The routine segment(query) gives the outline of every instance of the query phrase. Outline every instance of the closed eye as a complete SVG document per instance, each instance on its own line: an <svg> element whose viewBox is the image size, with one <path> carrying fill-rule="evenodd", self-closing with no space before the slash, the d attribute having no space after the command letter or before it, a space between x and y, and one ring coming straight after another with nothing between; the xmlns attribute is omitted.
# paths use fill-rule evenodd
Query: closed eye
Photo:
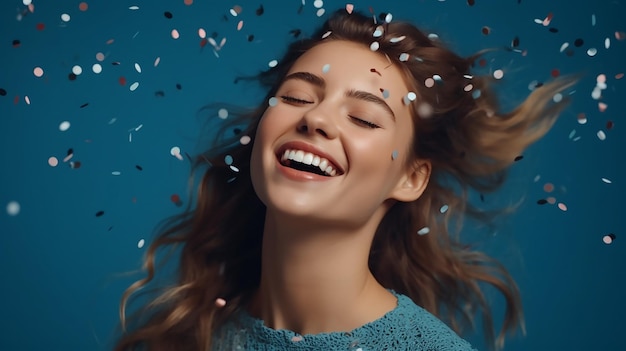
<svg viewBox="0 0 626 351"><path fill-rule="evenodd" d="M284 101L289 103L302 104L313 104L314 102L301 99L290 96L280 96L280 98Z"/></svg>
<svg viewBox="0 0 626 351"><path fill-rule="evenodd" d="M350 117L354 122L358 124L366 127L371 129L375 129L380 128L380 126L374 123L358 118L359 117L350 116Z"/></svg>

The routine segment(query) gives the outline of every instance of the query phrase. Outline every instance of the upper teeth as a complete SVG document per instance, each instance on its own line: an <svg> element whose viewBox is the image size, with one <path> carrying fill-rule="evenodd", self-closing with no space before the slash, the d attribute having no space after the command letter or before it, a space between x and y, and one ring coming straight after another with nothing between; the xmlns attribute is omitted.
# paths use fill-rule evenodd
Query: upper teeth
<svg viewBox="0 0 626 351"><path fill-rule="evenodd" d="M281 161L289 160L319 167L321 171L325 173L330 176L335 176L337 172L328 160L322 157L315 155L311 153L300 150L294 150L288 149L284 151L282 156Z"/></svg>

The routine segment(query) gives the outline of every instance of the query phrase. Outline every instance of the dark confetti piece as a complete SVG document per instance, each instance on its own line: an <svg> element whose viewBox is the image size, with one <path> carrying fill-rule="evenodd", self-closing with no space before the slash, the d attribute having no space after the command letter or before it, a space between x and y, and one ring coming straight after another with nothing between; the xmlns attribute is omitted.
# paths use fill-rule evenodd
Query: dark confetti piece
<svg viewBox="0 0 626 351"><path fill-rule="evenodd" d="M104 211L99 211L97 212L96 212L95 216L98 217L100 217L104 215Z"/></svg>
<svg viewBox="0 0 626 351"><path fill-rule="evenodd" d="M485 27L482 27L481 31L483 35L489 35L491 31L491 28L487 26L483 26Z"/></svg>
<svg viewBox="0 0 626 351"><path fill-rule="evenodd" d="M553 33L557 33L560 31L556 28L552 27L550 29L549 27L549 32Z"/></svg>
<svg viewBox="0 0 626 351"><path fill-rule="evenodd" d="M69 150L68 148L67 155L69 155L73 154L73 150L71 147Z"/></svg>
<svg viewBox="0 0 626 351"><path fill-rule="evenodd" d="M519 37L515 37L512 42L512 47L517 48L519 46L520 42L520 41Z"/></svg>
<svg viewBox="0 0 626 351"><path fill-rule="evenodd" d="M537 201L537 204L542 205L544 205L548 203L548 201L544 199L541 199Z"/></svg>
<svg viewBox="0 0 626 351"><path fill-rule="evenodd" d="M82 163L79 161L75 161L77 162L70 162L69 166L73 169L77 169L81 167Z"/></svg>
<svg viewBox="0 0 626 351"><path fill-rule="evenodd" d="M36 25L36 29L41 31L44 30L45 26L43 23L39 23Z"/></svg>
<svg viewBox="0 0 626 351"><path fill-rule="evenodd" d="M13 39L12 46L15 48L19 47L21 44L20 40L15 39L14 41Z"/></svg>
<svg viewBox="0 0 626 351"><path fill-rule="evenodd" d="M171 12L167 11L165 13L164 11L164 16L169 19L173 18L173 16Z"/></svg>
<svg viewBox="0 0 626 351"><path fill-rule="evenodd" d="M264 9L263 5L259 5L261 6L256 10L256 15L259 16L263 15L264 13Z"/></svg>
<svg viewBox="0 0 626 351"><path fill-rule="evenodd" d="M177 82L176 87L178 90L181 90L182 88L181 84L178 84Z"/></svg>
<svg viewBox="0 0 626 351"><path fill-rule="evenodd" d="M570 49L567 49L565 52L565 53L568 57L572 57L574 54L574 50Z"/></svg>
<svg viewBox="0 0 626 351"><path fill-rule="evenodd" d="M468 5L470 6L474 6L475 2L475 0L467 0Z"/></svg>
<svg viewBox="0 0 626 351"><path fill-rule="evenodd" d="M247 40L249 41L247 42L252 42L254 39L254 35L248 35Z"/></svg>
<svg viewBox="0 0 626 351"><path fill-rule="evenodd" d="M520 155L514 158L516 159L514 161L516 162L521 160L525 157L522 155Z"/></svg>
<svg viewBox="0 0 626 351"><path fill-rule="evenodd" d="M75 81L77 78L76 74L72 73L69 73L68 76L68 80L73 81Z"/></svg>
<svg viewBox="0 0 626 351"><path fill-rule="evenodd" d="M84 108L88 106L89 104L90 103L85 103L81 105L80 108Z"/></svg>
<svg viewBox="0 0 626 351"><path fill-rule="evenodd" d="M606 125L606 127L609 131L610 130L614 127L614 122L612 121L608 121Z"/></svg>
<svg viewBox="0 0 626 351"><path fill-rule="evenodd" d="M481 202L485 202L485 198L483 194L480 194L480 198Z"/></svg>
<svg viewBox="0 0 626 351"><path fill-rule="evenodd" d="M5 96L7 95L7 91L5 89L1 88L0 89L0 96Z"/></svg>
<svg viewBox="0 0 626 351"><path fill-rule="evenodd" d="M108 229L109 233L111 230L112 232L113 226L110 226Z"/></svg>
<svg viewBox="0 0 626 351"><path fill-rule="evenodd" d="M574 45L577 47L581 47L584 43L583 39L579 38L574 41Z"/></svg>
<svg viewBox="0 0 626 351"><path fill-rule="evenodd" d="M165 93L162 91L156 91L155 94L156 97L164 97Z"/></svg>
<svg viewBox="0 0 626 351"><path fill-rule="evenodd" d="M302 3L297 11L297 14L301 14L303 10L304 6Z"/></svg>
<svg viewBox="0 0 626 351"><path fill-rule="evenodd" d="M234 128L233 131L234 134L237 135L241 133L242 131L242 130L238 128Z"/></svg>
<svg viewBox="0 0 626 351"><path fill-rule="evenodd" d="M119 66L120 64L120 62L117 61L110 63L114 66Z"/></svg>
<svg viewBox="0 0 626 351"><path fill-rule="evenodd" d="M289 33L295 37L293 38L298 38L301 34L301 30L299 29L293 29L295 30L291 30Z"/></svg>
<svg viewBox="0 0 626 351"><path fill-rule="evenodd" d="M140 165L137 165L134 167L140 171L143 171L143 169Z"/></svg>

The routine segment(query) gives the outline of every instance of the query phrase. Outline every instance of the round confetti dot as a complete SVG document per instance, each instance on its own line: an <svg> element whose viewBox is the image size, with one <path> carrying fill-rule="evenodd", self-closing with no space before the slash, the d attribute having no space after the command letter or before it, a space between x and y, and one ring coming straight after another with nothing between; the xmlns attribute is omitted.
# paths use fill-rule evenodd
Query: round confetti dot
<svg viewBox="0 0 626 351"><path fill-rule="evenodd" d="M271 97L269 100L269 106L273 107L277 105L278 103L278 99L275 97Z"/></svg>
<svg viewBox="0 0 626 351"><path fill-rule="evenodd" d="M324 15L325 11L325 9L321 8L322 9L318 9L316 13L317 17L320 17Z"/></svg>
<svg viewBox="0 0 626 351"><path fill-rule="evenodd" d="M198 31L198 36L203 39L207 37L206 36L207 34L205 29L201 28L199 28Z"/></svg>
<svg viewBox="0 0 626 351"><path fill-rule="evenodd" d="M101 62L105 59L105 55L101 52L98 52L96 55L96 60Z"/></svg>
<svg viewBox="0 0 626 351"><path fill-rule="evenodd" d="M87 11L88 9L88 4L85 2L81 2L79 5L79 9L82 11Z"/></svg>
<svg viewBox="0 0 626 351"><path fill-rule="evenodd" d="M323 7L323 1L321 0L315 0L313 3L314 7L319 9Z"/></svg>
<svg viewBox="0 0 626 351"><path fill-rule="evenodd" d="M322 73L326 74L327 73L329 72L330 68L330 64L325 64L322 68Z"/></svg>
<svg viewBox="0 0 626 351"><path fill-rule="evenodd" d="M70 122L68 121L62 121L59 126L59 130L63 132L67 131L70 127Z"/></svg>
<svg viewBox="0 0 626 351"><path fill-rule="evenodd" d="M249 136L245 135L240 138L240 142L242 145L246 145L250 143L251 139Z"/></svg>
<svg viewBox="0 0 626 351"><path fill-rule="evenodd" d="M36 25L36 29L40 31L43 31L45 28L45 24L41 23L39 23Z"/></svg>
<svg viewBox="0 0 626 351"><path fill-rule="evenodd" d="M499 69L494 71L493 76L495 79L499 79L498 80L503 78L504 74L503 70Z"/></svg>
<svg viewBox="0 0 626 351"><path fill-rule="evenodd" d="M71 18L69 14L62 14L61 17L62 21L67 22L69 22Z"/></svg>
<svg viewBox="0 0 626 351"><path fill-rule="evenodd" d="M0 96L5 96L7 95L7 91L5 89L1 88L0 89Z"/></svg>
<svg viewBox="0 0 626 351"><path fill-rule="evenodd" d="M180 35L178 31L175 29L174 28L171 32L171 37L174 39L179 39Z"/></svg>
<svg viewBox="0 0 626 351"><path fill-rule="evenodd" d="M391 13L387 13L384 19L385 22L390 23L392 20L393 19L393 15Z"/></svg>
<svg viewBox="0 0 626 351"><path fill-rule="evenodd" d="M233 162L233 157L230 155L226 155L224 160L227 165L231 165Z"/></svg>
<svg viewBox="0 0 626 351"><path fill-rule="evenodd" d="M92 67L92 71L96 74L98 74L102 72L102 67L101 65L96 63Z"/></svg>
<svg viewBox="0 0 626 351"><path fill-rule="evenodd" d="M24 0L22 1L25 6L28 6L32 4L32 0Z"/></svg>
<svg viewBox="0 0 626 351"><path fill-rule="evenodd" d="M435 84L435 80L432 78L430 77L426 79L424 83L427 88L430 88L434 86Z"/></svg>
<svg viewBox="0 0 626 351"><path fill-rule="evenodd" d="M579 38L578 38L574 41L574 45L577 47L581 47L584 43L583 39Z"/></svg>
<svg viewBox="0 0 626 351"><path fill-rule="evenodd" d="M370 50L373 51L377 51L379 49L380 45L379 43L375 41L370 44Z"/></svg>
<svg viewBox="0 0 626 351"><path fill-rule="evenodd" d="M379 27L378 25L373 33L373 37L375 37L377 38L382 36L384 32L384 28L383 27L379 25Z"/></svg>
<svg viewBox="0 0 626 351"><path fill-rule="evenodd" d="M614 241L616 237L613 233L606 235L603 238L603 242L608 245L609 244L610 244Z"/></svg>
<svg viewBox="0 0 626 351"><path fill-rule="evenodd" d="M140 239L137 244L137 246L139 249L143 248L145 244L145 240L144 239Z"/></svg>
<svg viewBox="0 0 626 351"><path fill-rule="evenodd" d="M489 35L491 31L491 28L487 26L483 26L481 31L483 35Z"/></svg>
<svg viewBox="0 0 626 351"><path fill-rule="evenodd" d="M224 307L226 305L226 301L222 298L217 298L215 301L215 305L218 307Z"/></svg>
<svg viewBox="0 0 626 351"><path fill-rule="evenodd" d="M164 16L169 19L173 18L173 14L171 12L167 11L165 13L164 11Z"/></svg>
<svg viewBox="0 0 626 351"><path fill-rule="evenodd" d="M33 74L37 77L42 77L44 73L43 69L40 67L35 67L33 71Z"/></svg>
<svg viewBox="0 0 626 351"><path fill-rule="evenodd" d="M543 188L544 191L549 193L553 191L554 189L554 185L551 183L546 183Z"/></svg>
<svg viewBox="0 0 626 351"><path fill-rule="evenodd" d="M599 102L598 104L598 108L600 112L605 112L608 107L608 105L607 104L603 102Z"/></svg>
<svg viewBox="0 0 626 351"><path fill-rule="evenodd" d="M184 4L188 6L193 4L193 0L184 0Z"/></svg>
<svg viewBox="0 0 626 351"><path fill-rule="evenodd" d="M224 108L222 108L218 110L218 117L222 119L226 119L228 116L228 110Z"/></svg>
<svg viewBox="0 0 626 351"><path fill-rule="evenodd" d="M553 101L556 103L561 102L563 98L562 94L558 93L553 96Z"/></svg>
<svg viewBox="0 0 626 351"><path fill-rule="evenodd" d="M299 342L303 340L303 336L299 335L295 336L294 335L291 339L292 342Z"/></svg>
<svg viewBox="0 0 626 351"><path fill-rule="evenodd" d="M276 60L271 60L268 64L268 66L272 68L277 66L278 65L278 61Z"/></svg>
<svg viewBox="0 0 626 351"><path fill-rule="evenodd" d="M591 48L587 50L587 55L591 57L594 57L597 53L597 49L593 48Z"/></svg>
<svg viewBox="0 0 626 351"><path fill-rule="evenodd" d="M81 74L82 74L82 67L78 66L80 65L76 65L72 67L72 73L76 75L77 76Z"/></svg>
<svg viewBox="0 0 626 351"><path fill-rule="evenodd" d="M173 157L174 156L180 155L181 151L182 150L178 147L176 146L171 148L170 153Z"/></svg>
<svg viewBox="0 0 626 351"><path fill-rule="evenodd" d="M433 107L429 104L425 102L423 102L417 107L417 112L420 118L430 118L434 112Z"/></svg>
<svg viewBox="0 0 626 351"><path fill-rule="evenodd" d="M7 204L6 209L7 213L11 216L15 216L19 214L20 210L20 205L19 203L15 201L12 201Z"/></svg>
<svg viewBox="0 0 626 351"><path fill-rule="evenodd" d="M57 158L53 156L49 158L48 161L49 166L54 167L58 166L59 162Z"/></svg>
<svg viewBox="0 0 626 351"><path fill-rule="evenodd" d="M417 233L420 235L425 235L429 233L430 232L430 228L428 227L424 227L420 229Z"/></svg>

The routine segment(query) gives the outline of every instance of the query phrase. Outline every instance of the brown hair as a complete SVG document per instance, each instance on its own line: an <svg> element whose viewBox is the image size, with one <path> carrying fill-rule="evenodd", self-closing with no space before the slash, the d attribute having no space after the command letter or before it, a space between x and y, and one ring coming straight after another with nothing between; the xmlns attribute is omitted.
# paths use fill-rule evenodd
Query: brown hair
<svg viewBox="0 0 626 351"><path fill-rule="evenodd" d="M414 202L398 202L391 207L379 225L371 247L369 266L376 279L385 287L409 296L413 301L450 324L455 331L461 332L464 326L473 326L473 319L477 312L481 312L486 341L494 348L503 347L505 333L523 326L523 316L518 288L507 270L495 260L462 244L459 239L460 224L465 214L488 223L497 214L480 210L468 202L468 191L472 189L485 193L496 190L504 182L506 170L523 150L546 133L566 105L566 99L558 100L552 97L572 86L575 80L562 78L536 89L515 109L506 113L499 111L488 77L471 76L470 70L477 56L463 59L407 22L376 23L375 18L338 10L312 38L293 42L279 65L255 77L269 90L261 106L226 123L212 148L194 159L192 173L208 165L197 187L197 205L167 220L161 232L147 250L143 266L147 276L131 285L122 296L120 315L124 335L118 340L115 350L130 350L142 348L153 350L209 350L213 333L238 309L245 307L260 281L261 242L265 208L252 189L249 165L252 143L240 143L241 136L254 137L260 117L292 64L307 50L325 40L347 40L369 46L374 40L380 44L378 52L405 72L409 85L418 96L413 107L414 143L410 147L411 161L417 158L430 160L432 164L431 180L422 196ZM182 245L176 283L163 290L154 289L160 294L126 320L128 299L154 279L157 250L168 247L172 250ZM496 338L489 306L482 288L483 283L493 286L503 295L506 306L503 327ZM227 154L239 163L237 173L223 160ZM220 297L228 303L220 308L214 302ZM426 226L431 231L426 235L418 235L418 231ZM385 33L380 37L372 37L377 28ZM434 86L428 87L423 82L433 78ZM442 214L440 210L445 204L448 209Z"/></svg>

